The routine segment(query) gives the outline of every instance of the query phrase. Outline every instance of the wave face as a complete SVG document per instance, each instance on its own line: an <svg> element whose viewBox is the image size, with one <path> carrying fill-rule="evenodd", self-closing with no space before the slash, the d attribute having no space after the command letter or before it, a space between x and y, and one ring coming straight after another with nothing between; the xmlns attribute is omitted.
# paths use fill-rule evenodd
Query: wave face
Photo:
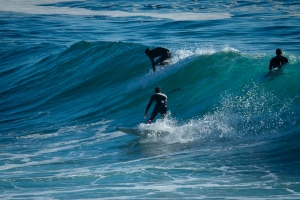
<svg viewBox="0 0 300 200"><path fill-rule="evenodd" d="M6 84L0 88L1 158L1 188L5 191L0 195L4 198L30 198L36 196L63 199L72 197L77 199L114 197L115 198L168 198L182 197L224 198L261 197L275 199L299 197L299 155L300 144L299 129L300 99L298 83L300 76L299 70L300 56L292 53L285 53L290 63L273 76L264 77L268 72L268 63L273 55L263 54L244 54L236 49L228 47L219 50L201 47L173 49L170 64L152 73L149 59L144 54L145 45L120 42L93 42L79 41L67 48L48 43L15 49L7 47L1 59L6 67L0 70L1 81ZM168 98L169 117L163 121L157 117L155 123L148 126L154 130L168 130L170 134L163 136L153 134L140 138L124 134L114 129L121 126L145 128L143 114L146 106L156 86L160 86ZM41 191L34 190L38 183L42 187ZM24 193L25 186L30 189ZM19 58L19 62L13 61Z"/></svg>

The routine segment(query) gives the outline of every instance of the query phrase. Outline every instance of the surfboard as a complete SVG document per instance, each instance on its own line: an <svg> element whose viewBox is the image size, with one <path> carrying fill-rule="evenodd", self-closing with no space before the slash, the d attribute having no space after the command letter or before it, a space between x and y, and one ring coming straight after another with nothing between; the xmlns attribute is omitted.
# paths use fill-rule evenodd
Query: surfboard
<svg viewBox="0 0 300 200"><path fill-rule="evenodd" d="M265 77L269 77L273 78L278 76L284 74L283 71L283 67L286 65L284 65L280 68L275 68L269 71L269 73L265 75Z"/></svg>
<svg viewBox="0 0 300 200"><path fill-rule="evenodd" d="M139 129L124 127L118 127L116 128L119 132L120 131L124 133L128 133L127 134L139 136L140 134L140 133Z"/></svg>
<svg viewBox="0 0 300 200"><path fill-rule="evenodd" d="M167 61L163 61L163 63L158 63L158 66L165 66L171 64Z"/></svg>
<svg viewBox="0 0 300 200"><path fill-rule="evenodd" d="M155 134L161 136L161 135L165 135L170 133L169 131L159 130L143 129L134 128L124 127L118 127L116 128L119 132L120 131L127 134L138 136L146 136L150 134Z"/></svg>

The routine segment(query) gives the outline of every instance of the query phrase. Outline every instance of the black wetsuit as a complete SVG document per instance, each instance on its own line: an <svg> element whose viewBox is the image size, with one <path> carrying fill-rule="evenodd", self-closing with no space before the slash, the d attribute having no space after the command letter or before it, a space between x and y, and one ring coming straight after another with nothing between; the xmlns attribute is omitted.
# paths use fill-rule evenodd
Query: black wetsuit
<svg viewBox="0 0 300 200"><path fill-rule="evenodd" d="M271 59L270 62L269 66L269 70L271 70L275 68L279 68L279 69L286 63L288 63L288 59L286 57L279 55L281 56L276 56Z"/></svg>
<svg viewBox="0 0 300 200"><path fill-rule="evenodd" d="M146 108L146 112L144 113L147 113L149 109L153 102L154 100L156 103L155 108L153 110L151 116L149 120L151 120L150 123L156 116L159 112L161 114L163 118L164 118L167 112L167 96L165 94L161 93L154 93L156 94L152 95L150 100Z"/></svg>
<svg viewBox="0 0 300 200"><path fill-rule="evenodd" d="M171 54L169 50L161 47L158 47L150 51L149 56L150 59L152 64L153 71L155 71L155 65L160 64L158 63L163 64L163 61L169 58ZM155 57L160 57L155 61L154 63L154 58L157 58Z"/></svg>

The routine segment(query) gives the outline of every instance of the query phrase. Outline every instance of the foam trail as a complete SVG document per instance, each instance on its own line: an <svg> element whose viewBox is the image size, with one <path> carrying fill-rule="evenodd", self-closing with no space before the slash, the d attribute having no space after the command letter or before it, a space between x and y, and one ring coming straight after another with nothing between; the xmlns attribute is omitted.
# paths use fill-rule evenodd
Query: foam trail
<svg viewBox="0 0 300 200"><path fill-rule="evenodd" d="M136 12L114 11L97 11L89 10L82 8L57 7L53 6L42 6L41 4L64 2L70 2L73 0L62 0L60 1L56 0L34 1L30 0L12 1L0 0L1 8L0 6L0 11L10 12L14 12L30 14L47 15L66 15L89 16L97 16L120 17L148 17L162 19L168 19L176 21L213 20L215 20L231 18L232 14L226 13L202 13L182 12L178 13L178 12L171 13L143 12Z"/></svg>

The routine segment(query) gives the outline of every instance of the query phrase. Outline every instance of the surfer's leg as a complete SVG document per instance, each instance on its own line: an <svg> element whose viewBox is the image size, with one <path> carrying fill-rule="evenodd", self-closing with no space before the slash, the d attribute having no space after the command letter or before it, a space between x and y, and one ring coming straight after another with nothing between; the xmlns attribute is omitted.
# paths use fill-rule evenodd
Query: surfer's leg
<svg viewBox="0 0 300 200"><path fill-rule="evenodd" d="M154 62L156 66L158 64L161 62L161 57L160 57Z"/></svg>
<svg viewBox="0 0 300 200"><path fill-rule="evenodd" d="M160 113L162 117L162 119L165 119L167 116L167 109L166 108L161 112Z"/></svg>
<svg viewBox="0 0 300 200"><path fill-rule="evenodd" d="M159 61L160 63L159 64L161 65L165 65L170 63L167 61L165 61L171 57L171 53L169 51L167 52L166 53L166 54L161 56Z"/></svg>
<svg viewBox="0 0 300 200"><path fill-rule="evenodd" d="M165 56L161 56L160 59L160 63L158 64L163 65L168 64L168 63L164 61L170 57L167 55L163 55Z"/></svg>
<svg viewBox="0 0 300 200"><path fill-rule="evenodd" d="M151 116L147 121L146 123L148 124L152 123L152 122L156 116L152 116L151 114Z"/></svg>
<svg viewBox="0 0 300 200"><path fill-rule="evenodd" d="M160 111L156 108L154 108L154 110L152 112L151 117L147 120L147 124L150 124L154 119L159 112Z"/></svg>

